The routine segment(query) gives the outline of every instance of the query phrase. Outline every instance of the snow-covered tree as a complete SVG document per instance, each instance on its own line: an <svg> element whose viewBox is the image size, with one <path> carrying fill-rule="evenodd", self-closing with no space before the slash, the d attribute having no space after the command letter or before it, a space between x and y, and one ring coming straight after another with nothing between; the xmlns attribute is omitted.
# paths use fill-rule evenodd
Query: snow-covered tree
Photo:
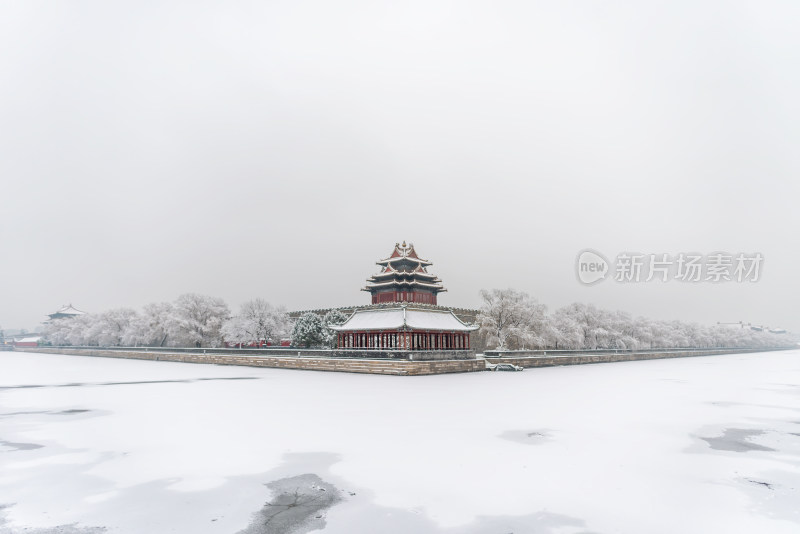
<svg viewBox="0 0 800 534"><path fill-rule="evenodd" d="M309 348L312 347L323 347L326 343L326 328L321 317L315 313L311 312L307 312L297 319L294 325L291 336L293 345Z"/></svg>
<svg viewBox="0 0 800 534"><path fill-rule="evenodd" d="M228 306L222 299L198 294L188 293L177 298L174 305L175 317L175 332L178 343L184 346L209 347L216 347L222 344L221 328L224 322L228 319L230 314Z"/></svg>
<svg viewBox="0 0 800 534"><path fill-rule="evenodd" d="M494 289L490 291L482 290L481 295L483 303L478 316L478 321L483 329L488 343L496 346L499 351L509 348L509 343L513 341L520 346L543 346L546 332L545 306L540 304L526 293L511 289L500 290Z"/></svg>
<svg viewBox="0 0 800 534"><path fill-rule="evenodd" d="M323 324L325 327L324 332L325 336L324 341L325 346L332 348L336 348L337 336L337 331L330 328L330 326L341 325L349 318L339 310L333 309L328 312L323 318Z"/></svg>
<svg viewBox="0 0 800 534"><path fill-rule="evenodd" d="M176 338L178 324L174 306L169 301L144 305L142 313L133 319L123 339L123 343L130 346L156 346L161 347L170 345L171 338Z"/></svg>
<svg viewBox="0 0 800 534"><path fill-rule="evenodd" d="M91 331L97 318L92 314L84 314L76 317L57 319L46 324L43 332L46 340L53 345L97 345L97 341L91 338Z"/></svg>
<svg viewBox="0 0 800 534"><path fill-rule="evenodd" d="M226 341L236 344L258 343L262 341L278 344L281 338L287 336L290 328L290 320L284 307L280 306L275 307L263 299L259 298L246 302L241 306L240 313L226 322L223 327L222 333Z"/></svg>
<svg viewBox="0 0 800 534"><path fill-rule="evenodd" d="M132 324L136 319L137 314L135 310L128 308L120 308L111 310L95 315L89 315L91 322L85 334L87 344L103 346L120 346Z"/></svg>
<svg viewBox="0 0 800 534"><path fill-rule="evenodd" d="M252 327L247 318L241 315L237 315L230 318L224 323L221 329L221 334L224 341L232 345L236 345L240 346L252 343L256 343L257 339Z"/></svg>
<svg viewBox="0 0 800 534"><path fill-rule="evenodd" d="M552 342L551 346L556 349L578 349L583 347L583 342L584 336L583 331L577 321L567 309L563 308L556 311L550 318L549 324L552 330L551 338Z"/></svg>
<svg viewBox="0 0 800 534"><path fill-rule="evenodd" d="M63 319L56 319L45 324L42 330L43 335L46 342L53 345L66 345L67 341L68 329Z"/></svg>

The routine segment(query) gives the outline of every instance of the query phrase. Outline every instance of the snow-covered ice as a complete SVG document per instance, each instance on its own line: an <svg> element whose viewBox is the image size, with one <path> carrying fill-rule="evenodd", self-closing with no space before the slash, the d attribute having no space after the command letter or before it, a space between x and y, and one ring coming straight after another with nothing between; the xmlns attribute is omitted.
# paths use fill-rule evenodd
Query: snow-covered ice
<svg viewBox="0 0 800 534"><path fill-rule="evenodd" d="M224 533L277 531L259 521L292 485L303 485L302 491L332 491L307 520L298 519L291 532L502 533L796 533L800 531L800 351L780 352L534 369L519 373L482 373L412 377L346 374L23 353L0 353L0 506L0 533L45 532L58 525L73 525L63 532L88 533L101 526L114 533Z"/></svg>

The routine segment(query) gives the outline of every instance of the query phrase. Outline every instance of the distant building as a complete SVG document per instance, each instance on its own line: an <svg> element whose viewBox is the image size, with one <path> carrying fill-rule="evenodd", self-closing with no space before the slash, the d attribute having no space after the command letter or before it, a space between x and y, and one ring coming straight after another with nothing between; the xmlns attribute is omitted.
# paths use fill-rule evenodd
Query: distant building
<svg viewBox="0 0 800 534"><path fill-rule="evenodd" d="M745 323L741 321L740 322L728 323L718 322L717 325L724 326L730 328L737 329L741 329L748 328L753 331L761 332L766 330L767 331L774 334L785 334L788 332L782 328L772 328L762 325L755 325L751 323Z"/></svg>
<svg viewBox="0 0 800 534"><path fill-rule="evenodd" d="M73 304L69 304L61 307L60 309L53 313L48 315L50 321L58 319L66 318L70 318L85 314L85 312L78 310L71 305Z"/></svg>
<svg viewBox="0 0 800 534"><path fill-rule="evenodd" d="M22 338L14 341L14 347L36 347L39 345L39 341L43 338L39 335L31 336Z"/></svg>

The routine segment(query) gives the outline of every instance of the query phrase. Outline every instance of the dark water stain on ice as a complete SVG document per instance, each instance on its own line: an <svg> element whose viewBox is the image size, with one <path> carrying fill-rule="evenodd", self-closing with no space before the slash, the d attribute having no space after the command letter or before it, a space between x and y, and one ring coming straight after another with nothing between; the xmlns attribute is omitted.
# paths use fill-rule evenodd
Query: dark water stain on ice
<svg viewBox="0 0 800 534"><path fill-rule="evenodd" d="M246 377L216 377L206 378L186 379L138 381L110 382L100 382L94 383L82 382L58 384L36 384L5 386L0 386L0 390L15 389L38 388L84 387L89 386L104 386L125 385L158 384L189 383L204 381L219 381L242 380L257 380L261 377L248 376Z"/></svg>
<svg viewBox="0 0 800 534"><path fill-rule="evenodd" d="M39 411L24 411L16 412L0 413L0 417L9 417L23 415L33 415L46 414L51 412L44 410Z"/></svg>
<svg viewBox="0 0 800 534"><path fill-rule="evenodd" d="M0 447L9 447L12 451L19 450L33 450L43 448L43 445L36 444L30 443L20 443L5 441L0 440Z"/></svg>
<svg viewBox="0 0 800 534"><path fill-rule="evenodd" d="M730 428L725 429L722 436L710 438L700 437L709 444L712 449L718 450L738 452L761 451L774 451L775 449L754 443L749 438L764 434L764 430L754 430Z"/></svg>
<svg viewBox="0 0 800 534"><path fill-rule="evenodd" d="M250 376L243 377L221 377L201 378L193 379L199 381L203 381L226 380L255 380L260 379L260 377Z"/></svg>
<svg viewBox="0 0 800 534"><path fill-rule="evenodd" d="M6 511L11 505L0 505L0 534L101 534L107 532L107 529L103 527L79 527L76 523L44 528L20 527L13 527L8 525L7 515Z"/></svg>
<svg viewBox="0 0 800 534"><path fill-rule="evenodd" d="M536 445L541 444L547 441L551 438L550 432L547 430L542 429L538 430L527 431L515 430L506 431L499 435L500 438L528 445Z"/></svg>
<svg viewBox="0 0 800 534"><path fill-rule="evenodd" d="M72 409L52 410L26 411L16 412L0 413L0 418L7 417L38 415L72 416L97 416L106 415L111 412L101 410L97 410L77 408L70 408Z"/></svg>
<svg viewBox="0 0 800 534"><path fill-rule="evenodd" d="M255 516L251 524L238 534L265 534L292 533L303 534L316 530L321 530L326 526L325 512L343 499L337 488L314 474L304 474L271 482L265 485L271 489L274 495Z"/></svg>
<svg viewBox="0 0 800 534"><path fill-rule="evenodd" d="M765 488L771 490L773 490L773 484L763 481L748 478L744 479L749 483L764 487Z"/></svg>

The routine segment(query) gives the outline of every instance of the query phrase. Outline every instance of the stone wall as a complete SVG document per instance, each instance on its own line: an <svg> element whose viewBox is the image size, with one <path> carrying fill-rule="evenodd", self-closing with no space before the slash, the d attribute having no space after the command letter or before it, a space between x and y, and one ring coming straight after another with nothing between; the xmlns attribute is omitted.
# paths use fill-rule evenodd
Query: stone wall
<svg viewBox="0 0 800 534"><path fill-rule="evenodd" d="M141 350L113 350L84 348L78 349L55 347L20 348L17 351L101 357L106 357L178 362L294 369L397 375L425 375L449 373L483 371L485 367L484 361L475 359L460 359L417 361L390 359L345 358L289 356L253 356L234 354L175 352L148 352Z"/></svg>
<svg viewBox="0 0 800 534"><path fill-rule="evenodd" d="M554 351L511 351L505 352L487 351L485 355L487 360L492 363L509 363L526 368L615 362L688 357L763 352L778 350L787 350L787 348L769 348L749 349L728 348L724 349L688 349L670 350L666 349L635 352L624 352L604 351L600 353L590 353L586 351L563 351L570 354L554 354Z"/></svg>
<svg viewBox="0 0 800 534"><path fill-rule="evenodd" d="M165 361L278 368L397 375L424 375L482 371L486 369L484 359L416 360L417 351L413 353L415 360L383 358L379 359L355 357L340 358L327 356L250 355L213 353L152 351L126 349L118 350L94 348L39 347L35 348L17 348L17 352L28 352ZM511 356L507 353L502 357L487 354L486 360L492 363L510 363L527 368L672 358L762 352L777 350L787 350L787 348L749 349L677 350L669 351L582 353L555 355L550 354L526 355Z"/></svg>
<svg viewBox="0 0 800 534"><path fill-rule="evenodd" d="M121 352L141 352L195 354L240 355L251 357L295 356L300 357L335 358L394 359L420 361L433 360L476 359L476 354L474 350L436 350L420 351L379 349L327 349L288 347L243 348L189 348L167 347L135 347L113 346L106 347L90 346L43 346L40 348L50 348L58 351L65 350L79 350L94 351L99 350Z"/></svg>

